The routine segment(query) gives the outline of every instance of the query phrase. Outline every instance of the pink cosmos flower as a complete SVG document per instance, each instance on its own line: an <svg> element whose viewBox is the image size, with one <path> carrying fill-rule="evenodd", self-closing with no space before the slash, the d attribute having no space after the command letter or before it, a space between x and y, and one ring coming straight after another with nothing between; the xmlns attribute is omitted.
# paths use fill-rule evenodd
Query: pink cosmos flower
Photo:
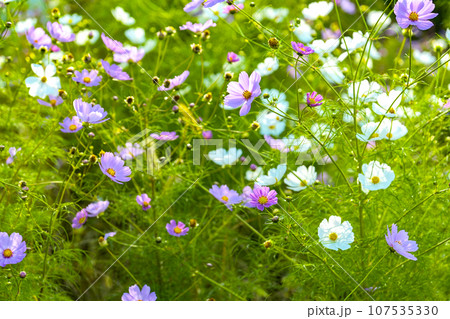
<svg viewBox="0 0 450 319"><path fill-rule="evenodd" d="M144 193L145 194L137 195L136 200L139 205L141 205L143 210L145 211L151 208L150 202L151 200L148 196L148 195Z"/></svg>
<svg viewBox="0 0 450 319"><path fill-rule="evenodd" d="M153 132L150 136L155 139L158 140L171 141L175 140L180 136L176 135L176 132L161 132L160 134L154 133Z"/></svg>
<svg viewBox="0 0 450 319"><path fill-rule="evenodd" d="M225 98L224 105L232 108L236 108L241 107L240 116L244 116L249 113L253 100L261 94L260 84L261 78L260 74L256 71L254 71L249 78L248 74L245 72L241 72L239 76L239 82L231 82L228 84L227 91L229 93Z"/></svg>
<svg viewBox="0 0 450 319"><path fill-rule="evenodd" d="M113 60L118 63L123 63L132 62L136 63L139 62L143 58L145 54L145 50L143 48L132 47L128 48L124 48L120 51L115 51Z"/></svg>
<svg viewBox="0 0 450 319"><path fill-rule="evenodd" d="M231 63L240 61L240 59L236 53L232 52L228 52L227 56L227 60L231 65Z"/></svg>
<svg viewBox="0 0 450 319"><path fill-rule="evenodd" d="M112 39L108 37L103 33L101 35L102 40L107 48L114 52L119 53L123 53L124 51L123 44L120 42Z"/></svg>
<svg viewBox="0 0 450 319"><path fill-rule="evenodd" d="M195 33L199 33L203 32L209 28L211 27L215 27L216 25L212 19L209 19L208 21L203 24L199 23L192 24L194 23L190 22L187 22L185 25L181 26L180 25L180 30L189 30Z"/></svg>
<svg viewBox="0 0 450 319"><path fill-rule="evenodd" d="M186 80L190 73L189 71L184 71L181 75L177 76L176 76L172 79L168 79L164 80L163 85L159 87L158 86L158 91L168 91L174 89L179 86L186 81Z"/></svg>
<svg viewBox="0 0 450 319"><path fill-rule="evenodd" d="M51 39L45 32L42 28L38 28L30 27L26 33L26 37L29 42L36 48L38 49L43 46L49 48L52 46L52 41Z"/></svg>
<svg viewBox="0 0 450 319"><path fill-rule="evenodd" d="M57 22L55 22L51 23L50 20L47 24L47 29L52 37L57 40L61 42L70 42L74 41L76 36L75 34L70 32L70 30L65 27Z"/></svg>
<svg viewBox="0 0 450 319"><path fill-rule="evenodd" d="M262 211L267 207L277 204L278 200L277 196L276 198L277 192L274 190L270 190L270 188L268 187L262 186L258 186L253 189L253 191L250 195L250 202L248 202L248 206L251 207L255 207L261 211Z"/></svg>
<svg viewBox="0 0 450 319"><path fill-rule="evenodd" d="M173 236L178 237L182 236L187 235L188 231L189 231L189 227L186 227L184 223L181 222L181 221L177 223L175 220L171 220L170 223L166 224L166 228L169 234Z"/></svg>

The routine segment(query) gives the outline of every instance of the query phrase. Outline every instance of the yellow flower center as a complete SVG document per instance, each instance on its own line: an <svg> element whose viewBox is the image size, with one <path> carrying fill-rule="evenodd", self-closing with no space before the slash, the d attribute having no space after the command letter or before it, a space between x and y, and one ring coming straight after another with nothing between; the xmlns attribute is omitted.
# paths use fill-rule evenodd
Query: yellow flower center
<svg viewBox="0 0 450 319"><path fill-rule="evenodd" d="M8 258L12 257L13 254L11 250L9 249L5 249L3 252L3 256L6 258Z"/></svg>
<svg viewBox="0 0 450 319"><path fill-rule="evenodd" d="M276 126L275 125L271 125L270 124L269 129L273 129L272 130L276 128Z"/></svg>
<svg viewBox="0 0 450 319"><path fill-rule="evenodd" d="M74 131L78 128L77 127L75 124L71 124L69 127L69 130Z"/></svg>
<svg viewBox="0 0 450 319"><path fill-rule="evenodd" d="M387 133L386 136L386 137L390 139L394 136L390 133Z"/></svg>
<svg viewBox="0 0 450 319"><path fill-rule="evenodd" d="M72 18L71 20L70 18L68 21L69 24L72 24L73 22Z"/></svg>
<svg viewBox="0 0 450 319"><path fill-rule="evenodd" d="M300 184L303 188L304 187L308 185L307 181L302 180Z"/></svg>
<svg viewBox="0 0 450 319"><path fill-rule="evenodd" d="M251 98L252 94L250 91L246 90L243 92L243 97L248 100L249 99Z"/></svg>
<svg viewBox="0 0 450 319"><path fill-rule="evenodd" d="M116 173L114 169L110 168L109 167L106 171L107 173L114 177Z"/></svg>
<svg viewBox="0 0 450 319"><path fill-rule="evenodd" d="M419 17L417 12L411 12L409 15L409 19L412 21L418 21Z"/></svg>
<svg viewBox="0 0 450 319"><path fill-rule="evenodd" d="M400 245L402 245L402 242L400 241L394 241Z"/></svg>
<svg viewBox="0 0 450 319"><path fill-rule="evenodd" d="M53 100L50 100L50 104L53 106L55 106L57 102L55 99L51 99Z"/></svg>
<svg viewBox="0 0 450 319"><path fill-rule="evenodd" d="M177 234L180 234L182 231L182 229L177 226L177 227L174 228L174 232Z"/></svg>
<svg viewBox="0 0 450 319"><path fill-rule="evenodd" d="M258 199L258 203L262 204L266 204L268 202L268 198L266 196L262 196Z"/></svg>
<svg viewBox="0 0 450 319"><path fill-rule="evenodd" d="M222 196L221 199L226 202L230 199L226 196Z"/></svg>
<svg viewBox="0 0 450 319"><path fill-rule="evenodd" d="M79 219L79 224L84 224L86 220L86 217L83 217Z"/></svg>
<svg viewBox="0 0 450 319"><path fill-rule="evenodd" d="M88 83L92 82L90 81L92 80L88 77L84 77L83 80L83 82Z"/></svg>
<svg viewBox="0 0 450 319"><path fill-rule="evenodd" d="M374 184L378 184L380 182L380 178L377 176L375 176L371 178L372 183Z"/></svg>
<svg viewBox="0 0 450 319"><path fill-rule="evenodd" d="M47 80L47 79L44 75L41 79L41 82L45 83Z"/></svg>
<svg viewBox="0 0 450 319"><path fill-rule="evenodd" d="M371 139L378 137L379 137L379 134L375 133L371 135L370 138Z"/></svg>
<svg viewBox="0 0 450 319"><path fill-rule="evenodd" d="M391 107L388 111L389 113L394 114L396 113L395 109Z"/></svg>
<svg viewBox="0 0 450 319"><path fill-rule="evenodd" d="M148 205L149 207L149 202L145 201L143 202L143 206L147 207Z"/></svg>
<svg viewBox="0 0 450 319"><path fill-rule="evenodd" d="M333 241L336 241L338 237L338 236L337 234L333 232L334 233L329 234L329 239Z"/></svg>

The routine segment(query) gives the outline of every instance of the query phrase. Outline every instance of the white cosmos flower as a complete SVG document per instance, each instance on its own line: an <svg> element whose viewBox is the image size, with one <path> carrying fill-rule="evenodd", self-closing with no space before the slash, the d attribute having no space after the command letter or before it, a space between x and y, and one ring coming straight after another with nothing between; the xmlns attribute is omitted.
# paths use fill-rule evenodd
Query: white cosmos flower
<svg viewBox="0 0 450 319"><path fill-rule="evenodd" d="M264 62L258 64L257 69L256 71L262 76L266 76L271 74L277 70L278 70L279 66L279 63L277 58L267 57L264 61Z"/></svg>
<svg viewBox="0 0 450 319"><path fill-rule="evenodd" d="M402 91L392 90L388 93L384 93L380 94L377 98L377 102L372 105L373 112L379 115L389 117L396 117L402 98Z"/></svg>
<svg viewBox="0 0 450 319"><path fill-rule="evenodd" d="M273 168L269 170L267 175L263 175L259 176L256 180L256 183L261 186L268 186L276 184L280 181L281 181L287 169L287 165L285 164L281 164L274 168Z"/></svg>
<svg viewBox="0 0 450 319"><path fill-rule="evenodd" d="M311 43L310 47L314 50L314 52L320 55L321 56L327 53L331 54L339 45L340 41L340 39L329 39L325 41L323 40L315 40Z"/></svg>
<svg viewBox="0 0 450 319"><path fill-rule="evenodd" d="M137 44L143 44L146 40L145 35L145 31L143 28L137 27L139 28L131 28L125 31L125 35L132 43Z"/></svg>
<svg viewBox="0 0 450 319"><path fill-rule="evenodd" d="M369 108L365 108L361 110L357 110L357 114L356 119L357 123L361 126L368 123L369 122L374 120L374 117L371 109ZM344 111L343 117L343 121L347 123L353 123L354 121L353 115L354 111L353 109L349 109Z"/></svg>
<svg viewBox="0 0 450 319"><path fill-rule="evenodd" d="M153 39L150 39L146 41L140 48L145 49L143 50L147 53L151 51L156 47L157 43L157 41Z"/></svg>
<svg viewBox="0 0 450 319"><path fill-rule="evenodd" d="M341 68L338 65L338 60L335 58L330 56L325 60L323 65L319 69L322 74L325 78L328 81L332 84L342 84L345 78L345 76L342 72Z"/></svg>
<svg viewBox="0 0 450 319"><path fill-rule="evenodd" d="M226 149L220 148L219 149L211 151L208 154L209 159L213 161L215 163L219 165L231 165L235 163L240 157L242 154L242 150L234 148L231 148L227 151Z"/></svg>
<svg viewBox="0 0 450 319"><path fill-rule="evenodd" d="M319 17L324 17L328 15L333 9L333 2L325 1L318 1L320 2L316 2L310 3L308 7L302 10L302 13L305 18L309 20L315 20Z"/></svg>
<svg viewBox="0 0 450 319"><path fill-rule="evenodd" d="M317 178L317 174L314 166L309 166L308 168L305 166L299 166L296 171L288 174L284 181L288 189L292 190L297 192L306 188L313 185Z"/></svg>
<svg viewBox="0 0 450 319"><path fill-rule="evenodd" d="M404 136L408 133L408 129L401 123L397 120L390 121L392 120L385 118L382 122L382 126L384 127L384 131L382 133L384 134L384 138L391 140L395 140L399 139Z"/></svg>
<svg viewBox="0 0 450 319"><path fill-rule="evenodd" d="M340 249L345 250L351 248L350 244L354 242L354 235L351 224L347 221L341 222L341 217L335 216L330 216L329 220L324 219L319 226L318 231L319 240L326 248L331 249L336 251Z"/></svg>
<svg viewBox="0 0 450 319"><path fill-rule="evenodd" d="M392 21L390 17L389 17L381 11L370 11L367 17L367 22L370 27L374 27L376 23L377 25L376 29L382 30L386 29L391 23ZM378 20L378 25L377 23Z"/></svg>
<svg viewBox="0 0 450 319"><path fill-rule="evenodd" d="M58 22L64 25L75 25L79 23L82 19L82 16L78 14L74 13L75 14L67 14L59 18Z"/></svg>
<svg viewBox="0 0 450 319"><path fill-rule="evenodd" d="M280 8L264 7L264 8L258 11L254 14L254 18L259 21L259 20L266 19L270 20L276 23L280 23L281 22L287 17L289 13L289 9L285 8Z"/></svg>
<svg viewBox="0 0 450 319"><path fill-rule="evenodd" d="M364 56L370 55L371 58L378 60L381 56L374 45L372 41L368 40L371 35L367 32L364 34L360 31L353 33L353 37L344 37L341 43L341 47L345 52L341 54L338 60L342 61L351 53L360 48L366 47L365 51ZM367 47L366 45L367 42Z"/></svg>
<svg viewBox="0 0 450 319"><path fill-rule="evenodd" d="M78 45L84 45L89 42L90 44L94 44L99 38L99 31L94 29L90 30L89 29L86 29L79 31L76 35L75 43Z"/></svg>
<svg viewBox="0 0 450 319"><path fill-rule="evenodd" d="M301 153L308 151L311 147L311 141L306 138L307 137L301 136L297 138L292 134L287 137L283 137L282 141L284 144L289 150L289 151Z"/></svg>
<svg viewBox="0 0 450 319"><path fill-rule="evenodd" d="M257 178L263 174L263 170L262 167L258 167L254 170L252 170L250 169L246 171L246 177L245 175L246 180L251 181L256 181Z"/></svg>
<svg viewBox="0 0 450 319"><path fill-rule="evenodd" d="M271 110L273 111L285 113L289 108L289 101L287 101L287 99L286 94L276 89L270 89L264 88L260 96L261 101ZM267 93L270 97L268 99L264 98L265 93L266 95ZM275 108L271 103L276 104Z"/></svg>
<svg viewBox="0 0 450 319"><path fill-rule="evenodd" d="M272 112L264 111L260 113L257 120L260 124L260 134L265 135L279 136L284 130L286 126L286 121L277 114Z"/></svg>
<svg viewBox="0 0 450 319"><path fill-rule="evenodd" d="M38 77L30 77L26 78L25 83L29 90L29 94L33 97L37 96L41 98L45 98L49 95L56 96L58 95L58 91L61 87L60 80L58 77L53 77L56 73L56 68L54 64L48 64L44 71L43 65L36 64L32 64L31 67L33 71Z"/></svg>
<svg viewBox="0 0 450 319"><path fill-rule="evenodd" d="M358 102L361 103L365 103L372 102L376 101L378 96L381 92L381 87L378 83L374 82L370 82L367 80L360 81L362 82L349 83L348 92L348 98L352 104L354 100L354 90L355 90Z"/></svg>
<svg viewBox="0 0 450 319"><path fill-rule="evenodd" d="M316 138L317 139L322 143L323 143L325 147L330 148L334 146L333 140L335 136L335 132L331 129L329 125L322 123L316 123L311 126L311 131Z"/></svg>
<svg viewBox="0 0 450 319"><path fill-rule="evenodd" d="M390 186L395 177L395 174L387 164L382 164L377 161L372 161L368 164L363 164L362 169L362 175L361 172L358 176L358 182L361 183L362 189L365 193L376 190L385 189Z"/></svg>
<svg viewBox="0 0 450 319"><path fill-rule="evenodd" d="M15 26L15 29L18 34L25 34L30 28L36 24L37 20L36 18L28 18L28 19L20 21L19 20Z"/></svg>
<svg viewBox="0 0 450 319"><path fill-rule="evenodd" d="M313 40L313 36L316 35L316 32L305 20L301 19L300 22L299 26L295 28L294 33L298 38L301 42L308 44L309 43Z"/></svg>
<svg viewBox="0 0 450 319"><path fill-rule="evenodd" d="M360 140L364 142L374 141L381 140L385 138L387 133L385 130L386 127L384 126L379 122L369 122L361 127L362 134L356 134L356 137Z"/></svg>
<svg viewBox="0 0 450 319"><path fill-rule="evenodd" d="M427 51L425 51L413 50L413 55L414 59L420 63L425 65L429 65L433 64L436 60L436 57L431 53Z"/></svg>
<svg viewBox="0 0 450 319"><path fill-rule="evenodd" d="M125 11L122 7L119 6L111 10L111 12L115 19L123 24L127 26L133 25L135 23L135 19L132 17L131 17L129 13Z"/></svg>

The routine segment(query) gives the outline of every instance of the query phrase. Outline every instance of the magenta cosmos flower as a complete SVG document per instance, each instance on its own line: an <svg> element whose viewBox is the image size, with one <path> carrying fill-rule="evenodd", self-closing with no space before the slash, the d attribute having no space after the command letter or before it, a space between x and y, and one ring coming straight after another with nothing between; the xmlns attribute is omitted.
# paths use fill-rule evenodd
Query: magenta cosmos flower
<svg viewBox="0 0 450 319"><path fill-rule="evenodd" d="M72 78L73 81L83 84L87 87L91 87L99 85L102 79L102 76L97 75L100 73L96 70L93 70L89 71L85 69L81 71L83 72L75 71L75 77Z"/></svg>
<svg viewBox="0 0 450 319"><path fill-rule="evenodd" d="M310 107L315 107L319 106L323 104L322 99L323 101L323 97L321 95L314 91L315 92L309 92L306 94L307 100L307 105Z"/></svg>
<svg viewBox="0 0 450 319"><path fill-rule="evenodd" d="M249 113L253 100L261 94L261 90L259 84L261 80L261 76L258 72L254 71L249 78L247 72L241 72L239 76L239 82L231 82L228 84L227 91L229 93L225 98L224 105L232 108L236 108L242 106L240 112L240 116L244 116Z"/></svg>
<svg viewBox="0 0 450 319"><path fill-rule="evenodd" d="M156 292L151 292L150 287L146 285L143 286L142 291L140 289L138 285L134 285L130 287L129 288L129 293L124 293L122 296L122 301L156 301L157 297L155 293Z"/></svg>
<svg viewBox="0 0 450 319"><path fill-rule="evenodd" d="M0 232L0 266L4 267L9 264L16 264L20 262L25 258L26 254L26 242L22 241L22 236L18 233L12 233L9 237L6 232Z"/></svg>
<svg viewBox="0 0 450 319"><path fill-rule="evenodd" d="M120 42L112 39L108 37L103 33L101 35L102 40L107 48L114 52L119 53L123 53L124 51L123 44Z"/></svg>
<svg viewBox="0 0 450 319"><path fill-rule="evenodd" d="M84 209L81 210L81 211L77 213L72 221L72 228L77 229L81 228L87 221L88 217L88 214L86 210Z"/></svg>
<svg viewBox="0 0 450 319"><path fill-rule="evenodd" d="M395 13L397 22L401 28L405 29L411 26L416 26L420 30L426 30L432 27L434 23L427 21L434 18L439 14L431 12L434 10L435 6L431 0L399 0L396 4L394 8L394 13Z"/></svg>
<svg viewBox="0 0 450 319"><path fill-rule="evenodd" d="M292 41L291 44L293 49L300 55L308 55L314 53L314 50L311 48L299 42L296 42Z"/></svg>
<svg viewBox="0 0 450 319"><path fill-rule="evenodd" d="M232 207L233 204L237 204L241 202L242 200L241 196L234 190L230 190L227 185L221 185L220 187L214 184L210 190L209 188L209 192L217 199L224 204L231 211L233 210Z"/></svg>
<svg viewBox="0 0 450 319"><path fill-rule="evenodd" d="M194 23L190 22L187 22L185 25L181 26L180 25L180 30L189 30L195 33L199 33L203 32L209 28L211 27L215 27L216 25L212 19L209 19L208 21L203 24L199 23L192 24Z"/></svg>
<svg viewBox="0 0 450 319"><path fill-rule="evenodd" d="M131 180L130 176L131 174L131 169L124 165L124 161L118 156L114 156L111 152L105 152L101 157L99 166L103 173L107 176L113 181L119 184L123 184L123 182L127 182Z"/></svg>
<svg viewBox="0 0 450 319"><path fill-rule="evenodd" d="M80 120L77 116L73 116L71 120L69 117L68 117L63 120L64 121L59 123L62 127L61 131L65 133L75 133L79 131L83 128L82 122Z"/></svg>
<svg viewBox="0 0 450 319"><path fill-rule="evenodd" d="M414 252L418 250L418 246L416 242L409 240L408 233L402 229L399 233L397 230L397 225L392 223L392 234L387 226L387 235L385 235L386 241L389 246L390 246L392 251L394 251L408 259L416 261L418 259L409 252Z"/></svg>
<svg viewBox="0 0 450 319"><path fill-rule="evenodd" d="M40 28L38 28L30 27L26 33L26 37L29 42L30 43L36 48L38 49L43 46L49 48L52 46L52 41L50 37L45 33L44 29Z"/></svg>
<svg viewBox="0 0 450 319"><path fill-rule="evenodd" d="M159 87L158 86L158 91L168 91L173 89L185 82L190 73L189 71L184 71L181 75L177 76L176 76L172 79L168 79L164 80L163 85Z"/></svg>
<svg viewBox="0 0 450 319"><path fill-rule="evenodd" d="M119 65L111 64L104 60L101 60L102 65L106 73L114 79L123 81L132 80L132 78L125 72L122 69Z"/></svg>
<svg viewBox="0 0 450 319"><path fill-rule="evenodd" d="M166 224L166 228L169 234L173 236L178 237L182 236L187 235L188 231L189 231L189 227L186 227L184 223L180 222L177 223L175 220L171 220L170 223Z"/></svg>
<svg viewBox="0 0 450 319"><path fill-rule="evenodd" d="M47 107L52 107L57 106L63 103L63 99L59 96L57 96L49 95L48 98L49 98L49 102L43 101L45 100L37 99L37 101L40 105L49 106Z"/></svg>
<svg viewBox="0 0 450 319"><path fill-rule="evenodd" d="M150 136L155 139L158 140L170 141L175 140L180 136L176 135L176 132L161 132L160 134L152 133Z"/></svg>
<svg viewBox="0 0 450 319"><path fill-rule="evenodd" d="M50 23L52 22L47 22L47 29L52 37L57 40L61 42L71 42L75 40L76 35L70 31L71 30L66 27L65 27L57 22L56 22Z"/></svg>
<svg viewBox="0 0 450 319"><path fill-rule="evenodd" d="M85 209L87 213L88 217L97 217L107 209L109 205L109 201L107 200L103 201L100 201L89 204Z"/></svg>
<svg viewBox="0 0 450 319"><path fill-rule="evenodd" d="M150 202L151 200L148 195L144 193L145 194L137 195L136 200L139 205L141 205L143 210L145 211L151 208Z"/></svg>
<svg viewBox="0 0 450 319"><path fill-rule="evenodd" d="M240 59L236 53L232 52L228 52L227 56L227 60L230 64L236 62L240 61Z"/></svg>
<svg viewBox="0 0 450 319"><path fill-rule="evenodd" d="M120 51L115 51L114 56L113 58L115 62L120 63L134 62L135 63L139 62L143 58L145 54L145 50L142 48L132 47L128 47L130 48L124 48Z"/></svg>
<svg viewBox="0 0 450 319"><path fill-rule="evenodd" d="M94 124L98 124L109 120L109 118L105 119L107 113L99 104L93 105L91 103L83 102L81 98L74 100L73 105L79 119L83 122Z"/></svg>
<svg viewBox="0 0 450 319"><path fill-rule="evenodd" d="M265 187L255 186L252 193L250 195L250 199L251 199L248 203L249 208L250 207L255 207L260 210L262 211L267 207L277 204L278 200L276 196L277 192L274 190L270 190L270 188L269 187Z"/></svg>

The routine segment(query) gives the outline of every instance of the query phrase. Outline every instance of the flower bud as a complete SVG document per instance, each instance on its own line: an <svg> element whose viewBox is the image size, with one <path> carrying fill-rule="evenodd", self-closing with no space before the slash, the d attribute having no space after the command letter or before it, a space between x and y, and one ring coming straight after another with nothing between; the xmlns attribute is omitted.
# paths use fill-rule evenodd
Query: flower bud
<svg viewBox="0 0 450 319"><path fill-rule="evenodd" d="M280 44L278 39L277 39L273 37L268 40L268 42L269 46L273 49L278 49Z"/></svg>

